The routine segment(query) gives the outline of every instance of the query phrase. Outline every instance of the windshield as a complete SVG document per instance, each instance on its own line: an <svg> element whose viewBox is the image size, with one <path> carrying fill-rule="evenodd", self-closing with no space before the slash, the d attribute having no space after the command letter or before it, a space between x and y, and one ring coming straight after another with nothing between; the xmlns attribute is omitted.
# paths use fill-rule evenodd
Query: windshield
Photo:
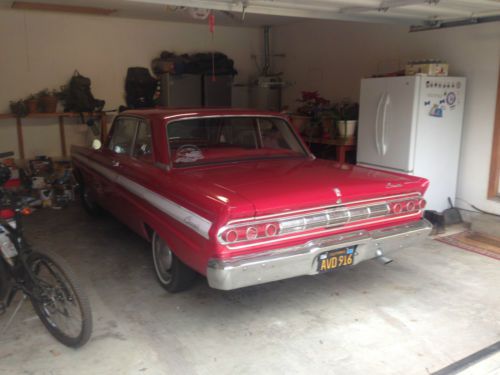
<svg viewBox="0 0 500 375"><path fill-rule="evenodd" d="M270 117L216 117L214 118L199 118L172 122L167 125L167 132L171 159L174 166L186 166L236 161L299 157L307 157L306 152L288 125L283 119Z"/></svg>

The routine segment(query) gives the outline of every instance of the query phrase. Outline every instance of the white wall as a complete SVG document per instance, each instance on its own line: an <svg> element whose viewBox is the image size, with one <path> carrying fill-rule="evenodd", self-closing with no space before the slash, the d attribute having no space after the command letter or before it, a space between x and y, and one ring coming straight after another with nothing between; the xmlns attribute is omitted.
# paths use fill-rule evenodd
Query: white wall
<svg viewBox="0 0 500 375"><path fill-rule="evenodd" d="M500 203L486 199L489 175L497 84L500 64L500 23L495 23L415 33L408 33L408 28L399 26L342 22L309 21L304 23L275 27L273 37L274 52L285 53L286 59L275 59L276 69L285 72L285 79L294 80L295 84L284 93L285 100L292 108L296 106L295 100L303 90L317 90L328 99L337 100L347 96L358 101L361 77L395 70L410 59L436 58L448 61L450 65L450 75L465 76L468 81L463 137L457 196L483 209L500 214ZM466 203L457 201L462 208L470 208Z"/></svg>
<svg viewBox="0 0 500 375"><path fill-rule="evenodd" d="M46 88L57 88L67 83L75 69L92 79L92 92L96 98L105 99L107 109L115 108L124 103L124 79L129 66L150 66L150 61L164 49L178 53L205 52L213 49L225 53L234 60L239 73L236 80L247 82L249 74L255 75L255 66L249 56L261 52L262 35L260 29L216 26L215 41L213 45L206 25L152 21L143 20L27 11L0 10L0 90L0 113L8 111L9 101L20 99ZM25 120L25 133L25 152L27 157L43 154L53 156L60 155L58 120ZM17 140L14 120L0 120L0 151L10 150L17 151ZM81 131L82 126L75 125L77 121L68 121L71 125L66 126L67 144L83 144L87 133Z"/></svg>

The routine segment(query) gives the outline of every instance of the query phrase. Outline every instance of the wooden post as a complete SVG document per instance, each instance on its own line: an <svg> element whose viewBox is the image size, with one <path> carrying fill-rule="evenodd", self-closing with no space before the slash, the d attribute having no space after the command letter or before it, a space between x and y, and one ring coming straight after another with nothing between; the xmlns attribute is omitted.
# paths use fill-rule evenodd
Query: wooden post
<svg viewBox="0 0 500 375"><path fill-rule="evenodd" d="M23 135L21 118L20 117L16 117L16 123L18 142L18 147L20 159L24 160L25 159L24 146Z"/></svg>
<svg viewBox="0 0 500 375"><path fill-rule="evenodd" d="M61 114L59 117L58 115L59 125L60 138L61 146L62 156L65 157L67 156L66 143L65 138L64 119L64 118Z"/></svg>
<svg viewBox="0 0 500 375"><path fill-rule="evenodd" d="M490 168L490 172L487 197L491 199L500 197L499 185L500 175L500 72L499 74L497 93L496 109L494 127L493 133L492 152Z"/></svg>

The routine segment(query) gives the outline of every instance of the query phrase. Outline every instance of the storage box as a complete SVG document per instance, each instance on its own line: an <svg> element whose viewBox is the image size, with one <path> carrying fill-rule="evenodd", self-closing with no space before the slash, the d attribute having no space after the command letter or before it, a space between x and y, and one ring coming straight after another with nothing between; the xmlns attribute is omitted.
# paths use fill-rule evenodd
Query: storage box
<svg viewBox="0 0 500 375"><path fill-rule="evenodd" d="M408 63L405 68L405 75L410 75L423 74L431 76L448 76L448 63Z"/></svg>

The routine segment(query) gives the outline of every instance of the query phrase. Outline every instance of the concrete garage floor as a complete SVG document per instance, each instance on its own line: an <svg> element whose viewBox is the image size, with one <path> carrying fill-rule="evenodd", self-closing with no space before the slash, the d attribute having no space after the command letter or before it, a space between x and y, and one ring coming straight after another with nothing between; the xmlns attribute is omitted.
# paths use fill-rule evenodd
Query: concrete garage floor
<svg viewBox="0 0 500 375"><path fill-rule="evenodd" d="M35 315L30 304L26 302L4 337L0 337L0 374L304 374L429 374L500 340L500 262L431 240L421 247L405 249L396 256L392 264L385 266L371 260L356 267L314 277L304 277L228 292L210 289L202 277L190 291L174 295L166 293L156 282L147 243L110 217L91 219L77 205L61 211L43 210L26 219L28 239L38 248L50 248L64 256L77 270L87 289L94 313L94 334L88 345L77 351L62 346L47 333ZM0 318L0 327L8 320L5 315Z"/></svg>

